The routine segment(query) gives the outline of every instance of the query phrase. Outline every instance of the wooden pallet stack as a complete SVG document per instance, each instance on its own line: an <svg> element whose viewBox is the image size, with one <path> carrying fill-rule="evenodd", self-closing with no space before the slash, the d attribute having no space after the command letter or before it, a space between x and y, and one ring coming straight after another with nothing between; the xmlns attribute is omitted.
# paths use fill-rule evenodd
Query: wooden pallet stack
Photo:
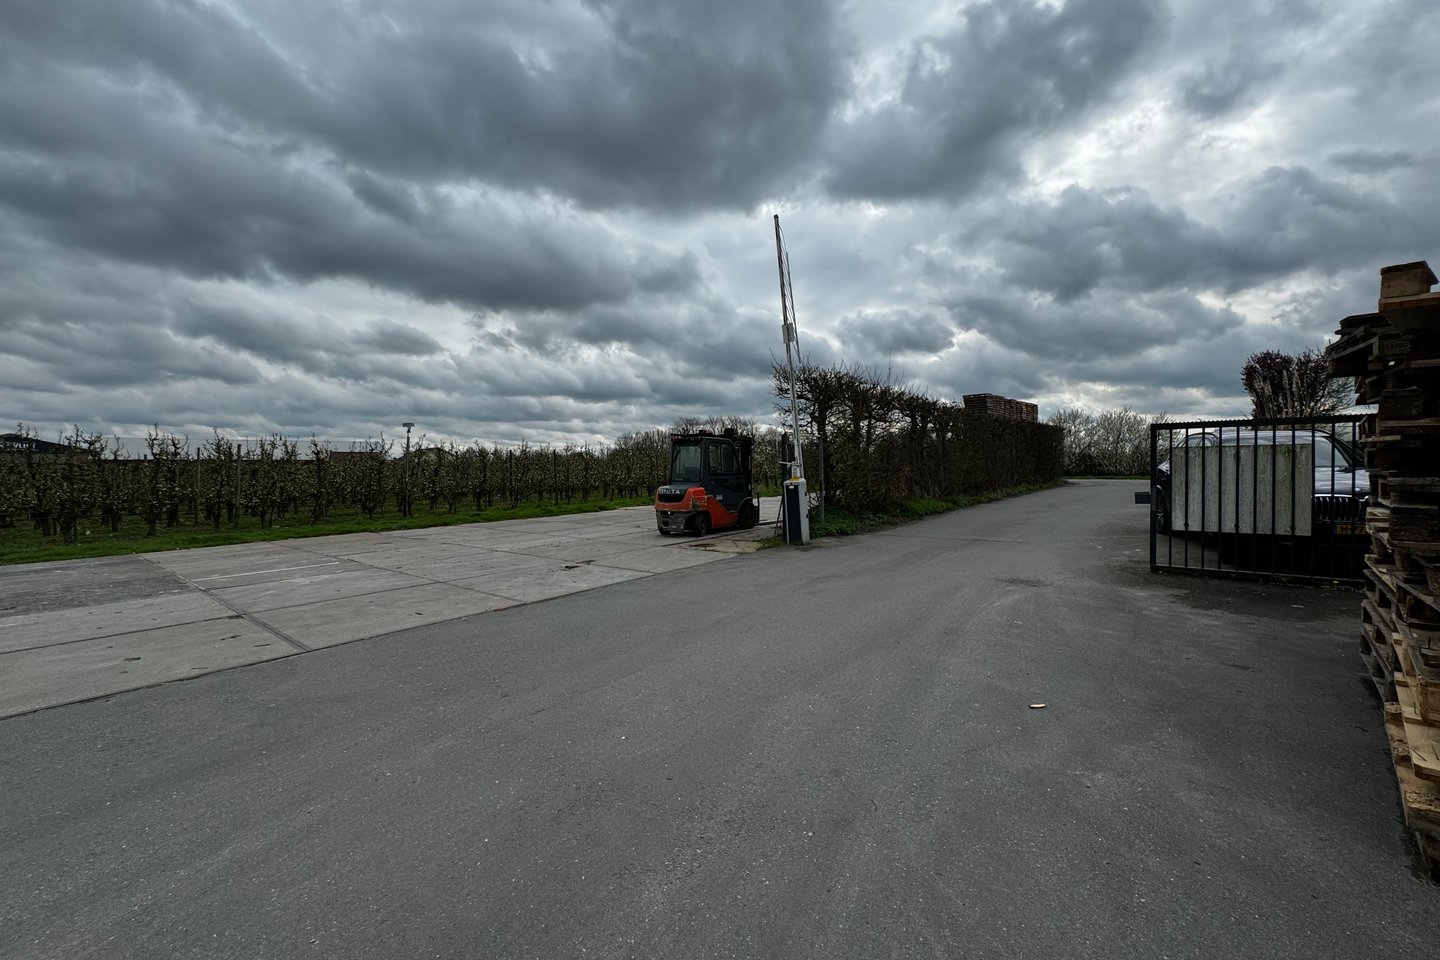
<svg viewBox="0 0 1440 960"><path fill-rule="evenodd" d="M1327 353L1334 377L1355 376L1358 403L1378 405L1361 429L1372 490L1366 525L1372 539L1362 610L1361 654L1384 703L1386 724L1407 822L1415 832L1428 867L1440 879L1440 398L1440 292L1430 292L1437 278L1426 262L1422 261L1382 268L1378 312L1344 318Z"/></svg>
<svg viewBox="0 0 1440 960"><path fill-rule="evenodd" d="M964 407L992 415L1035 422L1038 420L1038 406L1033 403L1021 401L992 394L979 394L963 395Z"/></svg>

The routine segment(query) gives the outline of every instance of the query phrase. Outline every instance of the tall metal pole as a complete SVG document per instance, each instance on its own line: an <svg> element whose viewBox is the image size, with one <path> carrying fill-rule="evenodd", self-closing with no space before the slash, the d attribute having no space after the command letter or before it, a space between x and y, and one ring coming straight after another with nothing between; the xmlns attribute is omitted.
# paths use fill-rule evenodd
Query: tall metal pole
<svg viewBox="0 0 1440 960"><path fill-rule="evenodd" d="M791 479L803 479L803 458L798 417L796 364L794 354L798 349L798 338L794 324L790 318L786 285L786 259L783 252L779 216L775 213L774 220L782 313L782 332L785 345L790 378L790 402L792 426L794 441L794 460L791 464Z"/></svg>
<svg viewBox="0 0 1440 960"><path fill-rule="evenodd" d="M402 515L407 518L412 515L411 503L412 499L411 490L411 477L410 448L411 430L414 425L413 421L402 423L406 431L403 477L404 489Z"/></svg>

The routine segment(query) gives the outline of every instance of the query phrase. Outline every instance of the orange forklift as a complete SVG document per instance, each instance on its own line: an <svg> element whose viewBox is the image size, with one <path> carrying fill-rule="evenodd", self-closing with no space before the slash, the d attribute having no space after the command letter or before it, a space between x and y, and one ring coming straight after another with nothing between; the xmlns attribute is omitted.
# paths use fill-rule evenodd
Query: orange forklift
<svg viewBox="0 0 1440 960"><path fill-rule="evenodd" d="M753 437L739 435L732 429L726 429L722 435L705 431L671 436L669 480L656 489L654 505L658 532L663 535L686 533L703 536L714 530L730 528L750 529L759 522L759 501L753 488Z"/></svg>

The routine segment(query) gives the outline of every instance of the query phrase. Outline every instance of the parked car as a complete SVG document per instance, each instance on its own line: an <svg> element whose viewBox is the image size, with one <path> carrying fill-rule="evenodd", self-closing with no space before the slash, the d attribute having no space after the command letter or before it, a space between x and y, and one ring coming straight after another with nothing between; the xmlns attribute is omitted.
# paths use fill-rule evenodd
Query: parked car
<svg viewBox="0 0 1440 960"><path fill-rule="evenodd" d="M1273 429L1238 426L1213 428L1185 433L1173 447L1163 443L1158 450L1159 455L1209 447L1253 447L1304 445L1313 447L1313 490L1312 521L1313 533L1330 539L1365 536L1365 516L1370 494L1370 481L1359 452L1344 440L1323 429L1277 427ZM1156 532L1171 533L1173 523L1171 461L1168 457L1156 467L1150 498Z"/></svg>

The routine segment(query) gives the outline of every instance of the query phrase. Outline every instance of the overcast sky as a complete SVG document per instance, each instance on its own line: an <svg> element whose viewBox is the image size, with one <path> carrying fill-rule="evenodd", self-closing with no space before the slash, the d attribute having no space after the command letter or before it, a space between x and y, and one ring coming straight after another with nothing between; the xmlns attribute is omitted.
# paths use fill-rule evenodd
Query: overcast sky
<svg viewBox="0 0 1440 960"><path fill-rule="evenodd" d="M994 0L990 2L767 0L0 0L0 417L54 434L70 423L134 436L148 423L191 434L395 435L405 419L432 436L507 442L606 441L689 414L744 414L770 420L769 361L783 352L771 214L779 213L789 246L802 346L813 360L889 367L937 397L988 391L1039 402L1043 415L1069 404L1177 414L1245 415L1238 370L1249 352L1323 346L1341 316L1373 309L1380 265L1428 257L1440 266L1440 4L1433 0Z"/></svg>

